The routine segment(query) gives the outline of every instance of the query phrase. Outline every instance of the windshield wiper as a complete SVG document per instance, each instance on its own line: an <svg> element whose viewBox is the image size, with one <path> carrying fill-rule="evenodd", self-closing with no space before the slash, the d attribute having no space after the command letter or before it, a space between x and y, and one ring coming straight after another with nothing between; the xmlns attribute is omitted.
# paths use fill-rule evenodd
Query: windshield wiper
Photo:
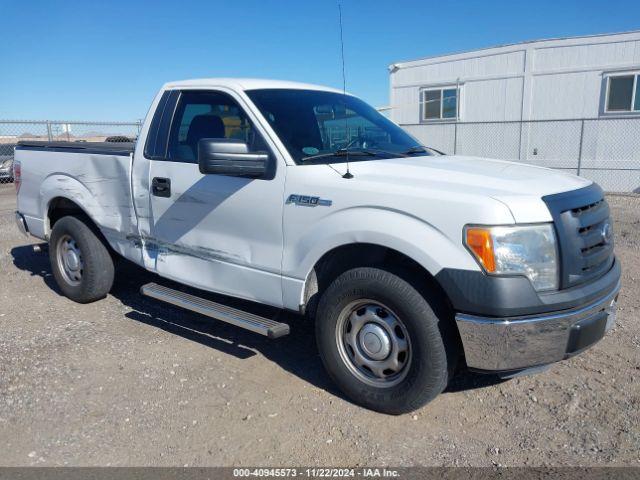
<svg viewBox="0 0 640 480"><path fill-rule="evenodd" d="M403 155L408 155L416 153L428 153L428 151L426 147L420 145L416 145L401 153L405 154Z"/></svg>
<svg viewBox="0 0 640 480"><path fill-rule="evenodd" d="M377 153L371 151L365 150L349 150L344 148L342 149L338 149L332 152L320 154L313 155L301 158L300 161L305 162L311 160L324 158L331 157L345 157L350 156L354 157L361 156L377 156Z"/></svg>

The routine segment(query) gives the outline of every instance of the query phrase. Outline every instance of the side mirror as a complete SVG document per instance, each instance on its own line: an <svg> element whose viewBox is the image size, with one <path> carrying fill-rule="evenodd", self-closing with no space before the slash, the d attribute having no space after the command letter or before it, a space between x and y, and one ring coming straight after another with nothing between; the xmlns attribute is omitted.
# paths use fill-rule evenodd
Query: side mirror
<svg viewBox="0 0 640 480"><path fill-rule="evenodd" d="M256 152L250 153L247 144L240 140L234 139L215 139L208 138L202 139L198 142L198 162L200 172L204 174L212 174L256 178L266 175L269 156L267 152Z"/></svg>

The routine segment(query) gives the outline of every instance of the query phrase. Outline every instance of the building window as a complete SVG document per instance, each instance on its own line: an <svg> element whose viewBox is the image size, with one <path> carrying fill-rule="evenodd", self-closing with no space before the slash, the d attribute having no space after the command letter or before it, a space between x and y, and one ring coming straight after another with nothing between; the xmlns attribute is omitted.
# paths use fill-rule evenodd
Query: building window
<svg viewBox="0 0 640 480"><path fill-rule="evenodd" d="M458 105L459 89L456 87L444 87L442 88L430 88L421 90L422 120L427 121L431 120L450 119L458 119Z"/></svg>
<svg viewBox="0 0 640 480"><path fill-rule="evenodd" d="M640 111L640 74L626 74L624 75L609 76L607 80L607 91L606 112L621 112Z"/></svg>

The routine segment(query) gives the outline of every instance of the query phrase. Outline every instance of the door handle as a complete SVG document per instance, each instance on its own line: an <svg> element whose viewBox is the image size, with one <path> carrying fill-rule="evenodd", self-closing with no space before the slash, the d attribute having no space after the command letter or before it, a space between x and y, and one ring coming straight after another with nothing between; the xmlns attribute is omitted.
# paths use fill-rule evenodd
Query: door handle
<svg viewBox="0 0 640 480"><path fill-rule="evenodd" d="M152 195L160 197L171 197L171 181L169 178L155 177L152 180Z"/></svg>

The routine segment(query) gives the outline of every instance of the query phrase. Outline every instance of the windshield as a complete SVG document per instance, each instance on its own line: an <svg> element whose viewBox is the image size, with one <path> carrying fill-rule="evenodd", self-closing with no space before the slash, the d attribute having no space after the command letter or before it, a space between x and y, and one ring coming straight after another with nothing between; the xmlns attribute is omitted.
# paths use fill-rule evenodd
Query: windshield
<svg viewBox="0 0 640 480"><path fill-rule="evenodd" d="M435 153L423 147L413 138L366 103L354 97L333 92L295 89L261 89L246 91L248 95L270 124L285 146L296 163L330 163L387 158L395 158L412 154L431 155Z"/></svg>

